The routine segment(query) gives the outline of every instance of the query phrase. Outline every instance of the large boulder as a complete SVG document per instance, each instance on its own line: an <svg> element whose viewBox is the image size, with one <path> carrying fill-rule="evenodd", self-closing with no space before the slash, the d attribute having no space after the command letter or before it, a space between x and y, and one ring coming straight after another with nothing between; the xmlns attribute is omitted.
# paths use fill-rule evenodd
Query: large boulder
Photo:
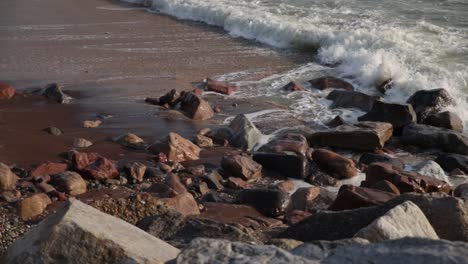
<svg viewBox="0 0 468 264"><path fill-rule="evenodd" d="M317 149L313 151L312 156L313 160L317 163L319 167L328 173L332 176L338 179L348 179L353 177L357 175L357 169L353 160L342 156L332 151L324 149Z"/></svg>
<svg viewBox="0 0 468 264"><path fill-rule="evenodd" d="M266 216L273 217L283 215L292 207L291 200L289 194L283 192L278 190L260 189L246 189L241 191L237 194L236 199L237 203L250 205Z"/></svg>
<svg viewBox="0 0 468 264"><path fill-rule="evenodd" d="M455 105L455 101L450 95L447 90L439 88L441 89L424 90L420 90L414 93L406 102L412 105L417 115L418 121L423 121L428 115L440 112L446 107L451 105Z"/></svg>
<svg viewBox="0 0 468 264"><path fill-rule="evenodd" d="M167 159L175 162L179 162L189 160L198 160L201 150L197 145L186 139L176 133L170 132L165 140L161 142L157 142L148 148L150 151L156 154L163 153L167 155Z"/></svg>
<svg viewBox="0 0 468 264"><path fill-rule="evenodd" d="M424 148L433 148L440 149L447 152L455 153L459 154L468 155L468 136L462 133L459 133L453 130L443 128L439 128L426 125L418 124L410 124L403 129L402 140L404 144L415 145Z"/></svg>
<svg viewBox="0 0 468 264"><path fill-rule="evenodd" d="M347 149L366 150L374 150L383 148L386 141L391 138L393 131L392 125L390 123L376 122L362 122L352 125L344 124L333 129L317 132L309 136L308 140L311 145L327 146Z"/></svg>
<svg viewBox="0 0 468 264"><path fill-rule="evenodd" d="M229 128L231 132L231 137L229 141L232 146L240 148L247 150L251 150L260 140L262 136L262 134L256 127L244 114L240 114L233 119L229 125Z"/></svg>
<svg viewBox="0 0 468 264"><path fill-rule="evenodd" d="M16 90L10 85L6 83L0 82L0 100L6 100L10 99L16 94Z"/></svg>
<svg viewBox="0 0 468 264"><path fill-rule="evenodd" d="M240 155L232 155L228 156L224 156L221 161L221 166L226 172L235 177L238 177L246 181L258 178L262 176L262 166L253 160L249 157Z"/></svg>
<svg viewBox="0 0 468 264"><path fill-rule="evenodd" d="M6 190L15 189L17 183L19 179L17 175L12 172L8 165L5 164L0 162L0 190Z"/></svg>
<svg viewBox="0 0 468 264"><path fill-rule="evenodd" d="M461 118L453 112L446 111L444 112L431 114L426 117L423 121L422 123L425 124L432 126L445 128L454 130L458 132L463 132L463 122Z"/></svg>
<svg viewBox="0 0 468 264"><path fill-rule="evenodd" d="M206 120L211 119L214 115L213 110L209 103L197 95L192 92L186 92L181 98L181 110L189 117L194 120Z"/></svg>
<svg viewBox="0 0 468 264"><path fill-rule="evenodd" d="M324 76L326 77L322 77L314 79L309 81L311 85L315 88L320 90L324 90L330 88L334 88L347 90L351 91L355 89L354 88L353 85L348 82L345 81L331 76Z"/></svg>
<svg viewBox="0 0 468 264"><path fill-rule="evenodd" d="M350 91L334 90L327 95L326 99L333 101L331 108L356 108L366 112L370 111L372 108L374 103L377 99L377 97L368 95L367 94L355 91Z"/></svg>
<svg viewBox="0 0 468 264"><path fill-rule="evenodd" d="M55 83L51 83L51 84L46 85L42 92L42 95L49 99L50 99L58 103L65 104L69 104L72 98L63 92L63 85Z"/></svg>
<svg viewBox="0 0 468 264"><path fill-rule="evenodd" d="M377 121L391 123L394 128L400 128L408 124L416 122L416 114L410 104L406 104L388 103L381 101L375 101L372 108L369 112L362 116L357 119L360 121Z"/></svg>
<svg viewBox="0 0 468 264"><path fill-rule="evenodd" d="M377 242L408 237L417 237L433 239L439 239L433 228L422 211L419 208L419 207L410 201L407 201L391 209L382 216L373 221L370 225L360 230L355 236L366 239L371 242Z"/></svg>
<svg viewBox="0 0 468 264"><path fill-rule="evenodd" d="M459 169L466 173L468 173L468 156L464 155L456 154L441 154L436 158L435 162L437 162L445 171L449 171L450 172L456 169Z"/></svg>
<svg viewBox="0 0 468 264"><path fill-rule="evenodd" d="M72 200L65 206L33 228L9 248L3 258L2 263L60 263L64 262L97 263L164 263L177 257L179 250L124 221L101 212L94 208L76 200Z"/></svg>

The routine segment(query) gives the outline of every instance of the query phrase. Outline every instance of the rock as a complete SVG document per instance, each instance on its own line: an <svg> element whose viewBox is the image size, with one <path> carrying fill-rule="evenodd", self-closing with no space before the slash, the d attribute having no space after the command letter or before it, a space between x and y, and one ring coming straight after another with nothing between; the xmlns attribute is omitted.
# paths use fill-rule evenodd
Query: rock
<svg viewBox="0 0 468 264"><path fill-rule="evenodd" d="M186 187L182 183L180 179L177 174L172 173L168 173L164 181L164 183L172 189L176 195L186 193L187 191Z"/></svg>
<svg viewBox="0 0 468 264"><path fill-rule="evenodd" d="M437 163L431 160L427 161L424 161L419 163L414 166L414 171L419 174L422 175L428 176L442 181L449 182L449 180L441 166Z"/></svg>
<svg viewBox="0 0 468 264"><path fill-rule="evenodd" d="M448 152L466 155L468 155L468 136L464 134L456 132L455 131L443 128L439 128L426 125L418 124L410 124L403 129L402 137L402 141L404 144L415 145L424 148L436 148Z"/></svg>
<svg viewBox="0 0 468 264"><path fill-rule="evenodd" d="M232 135L229 141L232 146L246 150L251 150L260 140L262 136L261 132L255 126L244 114L241 114L236 116L229 126Z"/></svg>
<svg viewBox="0 0 468 264"><path fill-rule="evenodd" d="M436 162L446 171L452 171L456 169L459 169L466 173L468 173L468 156L456 154L441 154L436 158L435 162Z"/></svg>
<svg viewBox="0 0 468 264"><path fill-rule="evenodd" d="M0 192L0 198L4 199L7 203L14 203L18 202L21 197L21 192L16 190L6 190Z"/></svg>
<svg viewBox="0 0 468 264"><path fill-rule="evenodd" d="M181 110L189 117L194 120L206 120L210 119L215 115L212 108L207 101L203 100L200 96L198 96L191 92L186 92L181 98Z"/></svg>
<svg viewBox="0 0 468 264"><path fill-rule="evenodd" d="M220 264L225 263L237 264L244 263L269 263L273 264L286 263L294 263L298 264L307 263L316 263L306 259L292 254L285 250L269 245L253 245L237 242L233 242L226 240L211 239L203 238L197 238L190 243L180 254L177 258L176 263Z"/></svg>
<svg viewBox="0 0 468 264"><path fill-rule="evenodd" d="M16 90L10 85L6 83L0 82L0 100L6 100L10 99L16 94Z"/></svg>
<svg viewBox="0 0 468 264"><path fill-rule="evenodd" d="M19 177L11 171L11 169L5 164L0 162L0 190L8 190L15 189L17 183L19 179Z"/></svg>
<svg viewBox="0 0 468 264"><path fill-rule="evenodd" d="M102 121L100 120L90 121L92 120L88 120L83 122L83 127L86 128L95 128L99 127L102 123Z"/></svg>
<svg viewBox="0 0 468 264"><path fill-rule="evenodd" d="M186 216L195 215L199 215L200 211L198 205L193 196L188 192L184 192L186 193L179 194L174 197L168 198L162 198L161 201L166 204L169 208L172 208Z"/></svg>
<svg viewBox="0 0 468 264"><path fill-rule="evenodd" d="M250 158L250 157L238 155L233 155L229 156L225 156L222 158L221 165L224 171L228 172L231 176L238 177L246 181L262 177L261 171L262 173L262 166Z"/></svg>
<svg viewBox="0 0 468 264"><path fill-rule="evenodd" d="M387 241L365 245L354 245L343 247L339 247L331 254L320 262L329 264L350 263L405 263L409 261L412 263L453 263L464 263L468 257L468 243L454 242L443 240L436 240L421 238L408 238Z"/></svg>
<svg viewBox="0 0 468 264"><path fill-rule="evenodd" d="M45 86L44 91L43 89L42 95L49 99L62 104L69 104L72 98L63 92L63 85L57 84L58 83L53 83Z"/></svg>
<svg viewBox="0 0 468 264"><path fill-rule="evenodd" d="M320 168L324 170L332 176L338 179L348 179L353 177L357 175L357 170L353 161L334 152L324 149L316 149L312 154L313 160L317 163Z"/></svg>
<svg viewBox="0 0 468 264"><path fill-rule="evenodd" d="M180 95L175 88L170 91L162 96L157 100L159 105L163 105L168 104L169 106L174 107L180 102Z"/></svg>
<svg viewBox="0 0 468 264"><path fill-rule="evenodd" d="M465 172L462 170L458 168L455 169L450 172L450 176L461 176L465 175Z"/></svg>
<svg viewBox="0 0 468 264"><path fill-rule="evenodd" d="M290 209L291 205L291 200L288 194L277 190L259 189L245 189L238 193L236 199L237 203L250 205L266 216L270 217L274 217L278 216L283 215Z"/></svg>
<svg viewBox="0 0 468 264"><path fill-rule="evenodd" d="M204 180L207 184L210 189L220 190L224 189L224 187L221 183L221 182L223 179L221 175L216 171L213 172L209 174L204 177Z"/></svg>
<svg viewBox="0 0 468 264"><path fill-rule="evenodd" d="M372 108L369 112L362 116L357 119L360 121L373 121L386 122L391 124L395 128L399 128L403 127L408 124L416 122L416 114L410 104L406 104L388 103L380 101L375 101Z"/></svg>
<svg viewBox="0 0 468 264"><path fill-rule="evenodd" d="M282 90L287 91L305 91L305 88L301 85L298 83L294 81L289 82L289 83L282 87Z"/></svg>
<svg viewBox="0 0 468 264"><path fill-rule="evenodd" d="M454 191L454 195L455 197L466 198L464 199L468 198L468 183L464 183L457 186Z"/></svg>
<svg viewBox="0 0 468 264"><path fill-rule="evenodd" d="M50 199L47 195L43 193L38 193L40 194L35 194L27 198L26 198L19 203L19 214L22 220L29 220L33 218L42 214L47 206L53 202Z"/></svg>
<svg viewBox="0 0 468 264"><path fill-rule="evenodd" d="M391 138L393 131L392 125L389 123L375 122L361 122L354 125L347 125L347 124L336 127L336 128L318 132L316 132L309 136L308 140L311 145L327 146L347 149L366 150L374 150L383 148L386 141Z"/></svg>
<svg viewBox="0 0 468 264"><path fill-rule="evenodd" d="M101 212L74 199L65 206L29 231L26 235L15 242L5 254L2 263L34 263L39 260L45 263L72 262L79 260L83 263L164 263L173 259L178 255L179 250L137 228L119 219Z"/></svg>
<svg viewBox="0 0 468 264"><path fill-rule="evenodd" d="M248 187L248 183L241 179L242 178L233 177L229 177L227 180L227 186L230 188L240 190L245 189Z"/></svg>
<svg viewBox="0 0 468 264"><path fill-rule="evenodd" d="M70 195L74 196L82 194L86 192L87 190L87 184L79 174L75 172L70 171L66 171L54 176L52 179L52 183L60 192L64 192Z"/></svg>
<svg viewBox="0 0 468 264"><path fill-rule="evenodd" d="M344 119L341 116L337 116L331 120L327 123L326 124L328 127L333 128L337 127L341 125L345 124L345 123Z"/></svg>
<svg viewBox="0 0 468 264"><path fill-rule="evenodd" d="M335 187L339 186L339 181L338 179L331 176L329 174L322 170L320 168L316 163L314 160L309 163L310 165L309 175L306 179L306 181L314 185L323 186L335 186Z"/></svg>
<svg viewBox="0 0 468 264"><path fill-rule="evenodd" d="M414 93L406 102L412 105L417 115L419 121L423 121L428 115L438 113L446 107L451 105L455 105L455 102L446 89L433 89L431 90L420 90Z"/></svg>
<svg viewBox="0 0 468 264"><path fill-rule="evenodd" d="M371 186L382 180L387 180L394 184L402 193L407 192L444 192L448 193L451 189L450 185L446 182L430 177L397 169L388 164L380 163L372 163L366 170L366 180L360 185L365 186Z"/></svg>
<svg viewBox="0 0 468 264"><path fill-rule="evenodd" d="M309 147L307 140L304 136L299 134L287 133L275 138L266 144L259 148L257 152L275 153L282 154L293 154L297 155L306 156L306 152L308 151Z"/></svg>
<svg viewBox="0 0 468 264"><path fill-rule="evenodd" d="M74 147L79 148L86 148L91 146L94 144L90 141L82 138L75 138L73 144Z"/></svg>
<svg viewBox="0 0 468 264"><path fill-rule="evenodd" d="M334 90L327 95L326 99L333 101L332 105L329 107L333 109L338 108L356 108L366 112L370 111L372 108L374 103L377 99L377 97L368 95L360 92L354 91L350 91Z"/></svg>
<svg viewBox="0 0 468 264"><path fill-rule="evenodd" d="M399 190L394 184L389 181L385 180L380 180L382 181L379 181L370 186L370 188L383 191L386 192L395 193L393 194L399 195L401 194Z"/></svg>
<svg viewBox="0 0 468 264"><path fill-rule="evenodd" d="M64 134L62 133L64 132L59 129L60 128L54 127L49 127L45 129L44 130L44 131L52 135L57 136Z"/></svg>
<svg viewBox="0 0 468 264"><path fill-rule="evenodd" d="M329 208L329 210L338 211L342 210L353 209L372 206L379 205L383 204L396 196L396 194L390 192L380 191L380 190L354 186L350 185L342 185L335 200Z"/></svg>
<svg viewBox="0 0 468 264"><path fill-rule="evenodd" d="M145 102L149 104L158 105L160 104L158 103L160 103L158 98L153 98L147 97L146 99L145 97Z"/></svg>
<svg viewBox="0 0 468 264"><path fill-rule="evenodd" d="M291 193L296 190L296 184L295 180L283 180L285 181L281 181L275 185L275 188L283 192L287 193Z"/></svg>
<svg viewBox="0 0 468 264"><path fill-rule="evenodd" d="M96 153L86 153L75 151L70 152L70 159L72 162L74 168L84 176L87 177L98 180L102 180L111 179L119 176L119 172L114 161L103 157Z"/></svg>
<svg viewBox="0 0 468 264"><path fill-rule="evenodd" d="M182 214L174 210L166 210L162 212L162 213L146 217L139 221L136 226L154 236L161 239L166 240L174 235L185 225L186 221L186 217Z"/></svg>
<svg viewBox="0 0 468 264"><path fill-rule="evenodd" d="M293 210L288 212L287 212L285 216L284 217L284 222L288 225L294 225L302 221L306 218L312 215L310 212L308 212L300 210Z"/></svg>
<svg viewBox="0 0 468 264"><path fill-rule="evenodd" d="M385 94L387 90L389 90L393 88L393 83L394 83L393 79L389 79L385 81L380 84L377 88L377 90L383 94Z"/></svg>
<svg viewBox="0 0 468 264"><path fill-rule="evenodd" d="M38 184L35 185L38 186L41 191L47 194L52 196L56 193L56 189L51 185L44 182L41 182Z"/></svg>
<svg viewBox="0 0 468 264"><path fill-rule="evenodd" d="M401 204L396 206L380 217L375 220L368 226L360 230L355 236L366 239L373 243L382 241L402 238L407 237L417 237L433 239L439 239L433 228L422 211L419 208L419 207L410 201L406 201Z"/></svg>
<svg viewBox="0 0 468 264"><path fill-rule="evenodd" d="M362 245L369 244L369 241L361 238L353 238L349 239L344 239L333 241L326 241L322 240L316 241L311 241L307 243L304 243L297 247L292 250L292 253L306 258L312 260L320 261L330 255L338 248L351 245Z"/></svg>
<svg viewBox="0 0 468 264"><path fill-rule="evenodd" d="M404 169L405 165L401 160L397 158L393 158L387 155L384 155L372 153L365 153L361 155L361 156L358 163L359 163L361 167L364 163L364 165L369 165L373 163L384 163L389 164L396 168L400 169Z"/></svg>
<svg viewBox="0 0 468 264"><path fill-rule="evenodd" d="M166 154L167 158L171 161L176 162L180 162L190 160L195 160L199 159L199 157L201 150L197 145L175 133L169 133L164 142L158 142L154 144L149 148L152 153L159 153L161 152Z"/></svg>
<svg viewBox="0 0 468 264"><path fill-rule="evenodd" d="M459 116L452 112L446 111L445 112L430 114L424 119L422 123L428 125L432 126L445 128L453 130L459 132L463 132L463 122Z"/></svg>
<svg viewBox="0 0 468 264"><path fill-rule="evenodd" d="M279 173L286 177L294 178L299 179L303 179L307 177L309 170L309 163L307 158L303 156L284 154L270 153L256 152L253 156L253 160L260 164L265 168Z"/></svg>
<svg viewBox="0 0 468 264"><path fill-rule="evenodd" d="M268 243L269 244L273 245L282 249L288 250L288 251L292 250L297 247L303 244L303 243L304 242L291 239L274 238L269 240Z"/></svg>
<svg viewBox="0 0 468 264"><path fill-rule="evenodd" d="M209 91L227 95L231 95L231 94L239 89L239 87L228 82L218 81L213 80L209 78L207 78L205 84L206 82L206 89Z"/></svg>
<svg viewBox="0 0 468 264"><path fill-rule="evenodd" d="M296 210L307 211L308 211L309 205L309 204L314 202L314 200L320 196L320 187L303 187L298 189L292 194L291 198L292 204L292 208Z"/></svg>
<svg viewBox="0 0 468 264"><path fill-rule="evenodd" d="M342 89L351 91L355 89L354 88L353 85L347 82L337 78L330 76L325 76L327 77L322 77L315 79L309 81L314 88L321 90L332 88Z"/></svg>
<svg viewBox="0 0 468 264"><path fill-rule="evenodd" d="M201 176L205 175L206 172L205 167L204 165L196 165L198 166L194 166L188 167L184 170L188 173L194 176Z"/></svg>
<svg viewBox="0 0 468 264"><path fill-rule="evenodd" d="M214 144L212 139L206 136L201 135L197 135L195 139L195 143L200 147L212 147Z"/></svg>
<svg viewBox="0 0 468 264"><path fill-rule="evenodd" d="M146 170L147 167L143 164L138 162L133 162L135 163L130 164L125 167L125 170L130 179L131 179L135 182L142 182L144 178Z"/></svg>
<svg viewBox="0 0 468 264"><path fill-rule="evenodd" d="M48 175L53 175L61 173L66 171L68 167L68 164L64 163L56 163L48 161L48 162L43 163L38 166L33 170L30 172L30 176L34 178L39 176Z"/></svg>
<svg viewBox="0 0 468 264"><path fill-rule="evenodd" d="M148 147L147 146L144 140L136 135L131 133L126 133L128 134L124 134L113 139L114 141L123 146L134 149L145 149Z"/></svg>

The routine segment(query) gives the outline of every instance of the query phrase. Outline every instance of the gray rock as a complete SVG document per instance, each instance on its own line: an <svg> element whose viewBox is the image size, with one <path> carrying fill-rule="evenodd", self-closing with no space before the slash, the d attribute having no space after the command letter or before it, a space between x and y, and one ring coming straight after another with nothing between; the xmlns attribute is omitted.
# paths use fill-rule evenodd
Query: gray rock
<svg viewBox="0 0 468 264"><path fill-rule="evenodd" d="M393 240L383 242L364 245L357 244L343 247L339 247L330 255L321 261L321 263L328 264L357 263L355 264L368 263L399 264L413 263L412 264L449 264L467 263L468 257L468 244L461 242L454 242L443 240L434 240L422 238L401 238L403 239Z"/></svg>
<svg viewBox="0 0 468 264"><path fill-rule="evenodd" d="M445 170L450 172L456 169L459 169L466 173L468 173L468 156L464 155L456 154L441 154L436 158L435 162L436 162Z"/></svg>
<svg viewBox="0 0 468 264"><path fill-rule="evenodd" d="M407 201L389 210L386 214L378 218L368 226L360 230L355 236L366 239L371 242L377 242L407 237L419 237L433 239L438 239L438 237L430 223L428 221L424 214L415 204L410 201Z"/></svg>
<svg viewBox="0 0 468 264"><path fill-rule="evenodd" d="M443 150L447 152L455 153L459 154L468 155L468 136L464 134L456 132L455 131L443 128L439 128L426 125L418 124L410 124L403 129L402 140L404 144L415 145L424 148L434 148Z"/></svg>
<svg viewBox="0 0 468 264"><path fill-rule="evenodd" d="M122 220L104 213L77 200L71 200L68 204L33 228L10 247L0 263L19 263L23 264L32 263L135 263L164 263L177 257L179 250Z"/></svg>
<svg viewBox="0 0 468 264"><path fill-rule="evenodd" d="M54 127L49 127L43 130L50 134L56 136L62 135L63 133L64 132L59 129L60 128Z"/></svg>
<svg viewBox="0 0 468 264"><path fill-rule="evenodd" d="M319 261L325 258L331 254L339 247L343 247L356 244L359 245L364 245L369 244L369 241L361 238L351 238L349 239L345 239L333 241L323 241L321 240L308 242L301 245L293 249L291 252L292 253L311 260L315 260Z"/></svg>
<svg viewBox="0 0 468 264"><path fill-rule="evenodd" d="M284 215L292 206L290 196L286 193L279 190L259 189L245 189L238 193L236 197L237 203L243 204L247 204L252 206L265 216L275 217L276 216Z"/></svg>
<svg viewBox="0 0 468 264"><path fill-rule="evenodd" d="M252 245L243 243L212 239L199 238L192 241L179 255L176 260L176 263L185 264L190 263L205 264L222 264L226 263L235 264L255 263L264 264L295 263L295 264L308 263L317 263L317 262L298 256L292 254L285 250L269 245Z"/></svg>
<svg viewBox="0 0 468 264"><path fill-rule="evenodd" d="M366 112L371 110L374 103L377 99L377 97L368 95L360 92L354 91L350 91L334 90L329 93L326 99L334 101L330 107L331 108L356 108Z"/></svg>
<svg viewBox="0 0 468 264"><path fill-rule="evenodd" d="M400 128L408 124L416 122L416 114L410 104L406 104L388 103L380 101L376 101L373 105L372 109L364 115L358 118L359 121L372 121L387 122L392 124L394 128Z"/></svg>
<svg viewBox="0 0 468 264"><path fill-rule="evenodd" d="M407 103L411 104L417 114L418 121L423 121L428 115L440 112L442 110L446 107L451 105L455 105L455 102L446 89L433 89L431 90L420 90L414 93L407 101Z"/></svg>
<svg viewBox="0 0 468 264"><path fill-rule="evenodd" d="M178 232L184 225L186 221L186 217L182 214L175 210L164 210L159 214L145 217L136 224L136 226L156 237L161 239L166 240Z"/></svg>
<svg viewBox="0 0 468 264"><path fill-rule="evenodd" d="M50 99L62 104L69 104L72 99L73 98L69 96L63 92L63 85L57 84L58 83L53 83L47 85L42 92L42 95Z"/></svg>
<svg viewBox="0 0 468 264"><path fill-rule="evenodd" d="M79 148L86 148L91 146L94 144L90 141L82 138L75 138L73 144L74 147Z"/></svg>
<svg viewBox="0 0 468 264"><path fill-rule="evenodd" d="M231 145L235 147L241 148L243 149L250 150L261 140L262 134L250 120L244 115L240 114L235 117L233 121L232 120L229 126L232 133L232 137L230 141Z"/></svg>
<svg viewBox="0 0 468 264"><path fill-rule="evenodd" d="M361 155L361 156L358 163L362 166L362 164L369 165L373 163L384 163L391 164L394 168L404 169L405 165L400 159L391 157L387 155L377 154L368 152Z"/></svg>
<svg viewBox="0 0 468 264"><path fill-rule="evenodd" d="M431 160L427 161L423 161L419 163L414 166L414 171L419 174L421 175L428 176L447 182L449 182L449 180L444 171L442 167L437 163Z"/></svg>
<svg viewBox="0 0 468 264"><path fill-rule="evenodd" d="M270 170L275 171L281 174L285 177L300 179L304 179L308 176L309 168L309 162L307 158L303 156L292 154L266 153L267 152L254 152L253 158L256 162L260 164L265 168Z"/></svg>
<svg viewBox="0 0 468 264"><path fill-rule="evenodd" d="M445 128L454 130L458 132L463 132L463 122L461 118L457 115L454 113L447 111L439 113L437 113L428 115L423 121L422 123L425 124L433 126Z"/></svg>

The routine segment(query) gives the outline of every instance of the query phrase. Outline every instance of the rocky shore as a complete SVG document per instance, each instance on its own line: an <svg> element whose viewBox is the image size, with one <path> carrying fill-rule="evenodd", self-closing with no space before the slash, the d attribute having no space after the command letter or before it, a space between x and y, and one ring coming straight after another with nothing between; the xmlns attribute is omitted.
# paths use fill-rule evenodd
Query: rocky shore
<svg viewBox="0 0 468 264"><path fill-rule="evenodd" d="M280 133L268 134L256 125L246 113L237 114L226 125L216 118L228 105L210 103L210 94L222 94L228 98L234 92L243 90L242 86L208 78L193 89L173 89L156 97L149 97L142 103L174 115L181 115L198 124L211 120L210 125L189 136L182 136L175 130L150 143L139 135L128 133L109 138L106 142L124 149L129 154L114 160L100 153L87 150L96 143L85 138L75 137L66 153L57 153L60 161L44 161L31 168L0 162L0 254L3 263L167 263L361 263L365 262L386 263L466 263L468 256L468 173L468 136L464 132L462 119L444 109L454 101L445 89L417 91L405 104L391 103L357 92L350 83L331 76L324 76L310 81L308 85L297 82L285 83L284 90L291 92L312 89L330 91L328 98L336 108L359 108L367 112L354 123L346 123L339 115L324 126L285 127ZM66 87L56 83L31 91L18 93L13 86L3 82L0 86L0 103L33 99L44 104L67 105L77 99L67 93ZM112 117L100 116L92 120L82 120L81 127L98 132ZM48 126L40 133L57 138L68 136L60 127ZM389 89L388 82L375 89L384 93Z"/></svg>

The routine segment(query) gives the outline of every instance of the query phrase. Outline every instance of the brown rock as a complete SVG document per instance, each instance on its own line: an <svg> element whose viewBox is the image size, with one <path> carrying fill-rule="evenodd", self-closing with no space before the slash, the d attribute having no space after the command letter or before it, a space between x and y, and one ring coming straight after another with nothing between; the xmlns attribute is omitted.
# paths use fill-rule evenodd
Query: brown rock
<svg viewBox="0 0 468 264"><path fill-rule="evenodd" d="M100 120L90 121L92 120L88 120L83 122L83 127L86 128L95 128L99 127L102 123L102 121Z"/></svg>
<svg viewBox="0 0 468 264"><path fill-rule="evenodd" d="M294 81L291 81L282 88L282 90L289 91L305 91L305 88L301 85L298 83Z"/></svg>
<svg viewBox="0 0 468 264"><path fill-rule="evenodd" d="M228 82L218 81L213 80L209 78L207 78L206 81L206 88L209 92L210 91L223 94L228 95L232 94L234 91L237 91L239 87Z"/></svg>
<svg viewBox="0 0 468 264"><path fill-rule="evenodd" d="M55 193L56 193L56 189L51 185L44 182L42 182L37 185L41 191L49 195L51 195Z"/></svg>
<svg viewBox="0 0 468 264"><path fill-rule="evenodd" d="M381 180L383 181L380 181L371 186L370 188L387 192L393 193L397 195L400 195L400 191L399 190L395 185L390 182L386 180Z"/></svg>
<svg viewBox="0 0 468 264"><path fill-rule="evenodd" d="M42 214L47 206L52 203L52 202L49 197L45 194L43 193L39 193L41 194L36 194L23 200L19 203L19 211L20 217L24 220L29 220L33 218Z"/></svg>
<svg viewBox="0 0 468 264"><path fill-rule="evenodd" d="M172 208L186 216L193 215L199 215L200 211L198 205L193 196L188 192L184 192L186 193L179 194L174 197L161 199L161 201L165 203L168 207Z"/></svg>
<svg viewBox="0 0 468 264"><path fill-rule="evenodd" d="M332 88L343 89L351 91L355 89L354 88L353 85L347 82L337 78L330 76L325 76L327 77L322 77L315 79L309 81L314 88L321 90Z"/></svg>
<svg viewBox="0 0 468 264"><path fill-rule="evenodd" d="M64 192L70 195L74 196L82 194L86 192L87 190L87 184L79 174L75 172L70 171L66 171L54 176L52 180L52 184L56 186L56 187L60 192Z"/></svg>
<svg viewBox="0 0 468 264"><path fill-rule="evenodd" d="M147 168L144 164L137 162L135 162L131 164L126 166L125 169L126 172L129 177L135 182L142 182Z"/></svg>
<svg viewBox="0 0 468 264"><path fill-rule="evenodd" d="M284 222L289 225L294 225L300 222L306 218L312 215L311 213L305 211L297 210L293 210L289 212L284 216Z"/></svg>
<svg viewBox="0 0 468 264"><path fill-rule="evenodd" d="M200 147L212 147L213 145L213 140L210 138L206 136L201 135L197 135L195 139L195 143Z"/></svg>
<svg viewBox="0 0 468 264"><path fill-rule="evenodd" d="M197 145L175 133L170 132L164 142L158 142L154 144L149 148L151 152L156 153L156 154L161 152L166 154L168 160L176 162L180 162L188 160L195 160L199 159L199 155L201 150Z"/></svg>
<svg viewBox="0 0 468 264"><path fill-rule="evenodd" d="M454 195L455 197L468 198L468 183L463 183L456 187L454 191Z"/></svg>
<svg viewBox="0 0 468 264"><path fill-rule="evenodd" d="M0 162L0 190L6 190L15 189L19 178L16 174L13 173L7 165Z"/></svg>
<svg viewBox="0 0 468 264"><path fill-rule="evenodd" d="M298 134L288 133L274 139L263 146L257 151L259 152L278 153L283 154L287 154L291 152L297 155L306 156L306 153L309 147L307 140L303 135Z"/></svg>
<svg viewBox="0 0 468 264"><path fill-rule="evenodd" d="M6 100L10 99L15 95L16 91L12 86L6 83L0 82L0 100Z"/></svg>
<svg viewBox="0 0 468 264"><path fill-rule="evenodd" d="M158 102L160 105L164 105L167 104L173 107L178 103L180 98L180 94L174 89L173 89L167 93L159 98Z"/></svg>
<svg viewBox="0 0 468 264"><path fill-rule="evenodd" d="M316 199L320 194L320 187L302 187L304 188L299 188L291 197L292 205L293 209L297 210L306 211L308 210L308 205Z"/></svg>
<svg viewBox="0 0 468 264"><path fill-rule="evenodd" d="M276 185L276 188L281 191L286 193L290 193L296 189L296 184L294 180L284 180L286 181L282 181Z"/></svg>
<svg viewBox="0 0 468 264"><path fill-rule="evenodd" d="M241 179L242 178L234 177L229 177L227 180L227 186L230 188L240 190L244 189L248 187L248 183Z"/></svg>
<svg viewBox="0 0 468 264"><path fill-rule="evenodd" d="M6 201L6 202L10 203L14 203L18 201L21 197L21 192L17 190L6 190L1 192L0 193L0 197Z"/></svg>
<svg viewBox="0 0 468 264"><path fill-rule="evenodd" d="M85 153L76 151L72 151L70 154L71 158L74 168L80 172L83 176L91 178L98 180L103 180L115 178L119 175L115 162L109 159L103 157L96 153Z"/></svg>
<svg viewBox="0 0 468 264"><path fill-rule="evenodd" d="M329 127L332 128L333 128L337 127L345 123L344 119L340 116L337 116L325 124Z"/></svg>
<svg viewBox="0 0 468 264"><path fill-rule="evenodd" d="M230 174L235 177L238 177L244 180L248 180L255 179L261 177L262 165L261 165L254 161L249 157L238 155L234 155L230 156L225 156L222 158L221 165L224 171L228 172Z"/></svg>
<svg viewBox="0 0 468 264"><path fill-rule="evenodd" d="M334 152L324 149L316 149L312 154L313 160L317 163L320 168L324 170L332 176L338 179L346 179L351 178L357 175L357 170L355 164L352 160L342 156Z"/></svg>
<svg viewBox="0 0 468 264"><path fill-rule="evenodd" d="M209 174L204 177L204 181L207 183L209 188L211 189L220 190L224 189L224 187L221 183L222 177L217 171L215 171Z"/></svg>
<svg viewBox="0 0 468 264"><path fill-rule="evenodd" d="M48 161L38 166L32 171L31 170L30 175L31 177L35 177L43 175L53 175L61 173L66 171L68 167L68 165L64 163L55 163Z"/></svg>
<svg viewBox="0 0 468 264"><path fill-rule="evenodd" d="M173 173L168 173L165 179L165 184L168 186L173 190L174 190L175 194L182 194L186 192L187 192L187 190L180 180L179 176Z"/></svg>
<svg viewBox="0 0 468 264"><path fill-rule="evenodd" d="M211 119L214 115L213 109L208 102L204 100L200 97L191 92L187 92L181 98L181 110L189 117L194 120L206 120Z"/></svg>
<svg viewBox="0 0 468 264"><path fill-rule="evenodd" d="M367 207L376 205L380 205L397 196L393 193L367 188L362 187L358 187L350 185L343 185L340 189L337 197L329 208L329 210L337 211L350 209L354 209L363 207Z"/></svg>
<svg viewBox="0 0 468 264"><path fill-rule="evenodd" d="M130 133L126 133L128 134L124 134L115 138L114 137L114 141L118 143L123 146L134 149L145 149L146 147L146 145L143 139L134 134Z"/></svg>
<svg viewBox="0 0 468 264"><path fill-rule="evenodd" d="M371 110L362 116L358 117L358 121L375 121L391 123L394 128L399 128L403 127L408 124L416 122L417 117L415 112L411 104L407 104L389 103L378 100L374 102Z"/></svg>

